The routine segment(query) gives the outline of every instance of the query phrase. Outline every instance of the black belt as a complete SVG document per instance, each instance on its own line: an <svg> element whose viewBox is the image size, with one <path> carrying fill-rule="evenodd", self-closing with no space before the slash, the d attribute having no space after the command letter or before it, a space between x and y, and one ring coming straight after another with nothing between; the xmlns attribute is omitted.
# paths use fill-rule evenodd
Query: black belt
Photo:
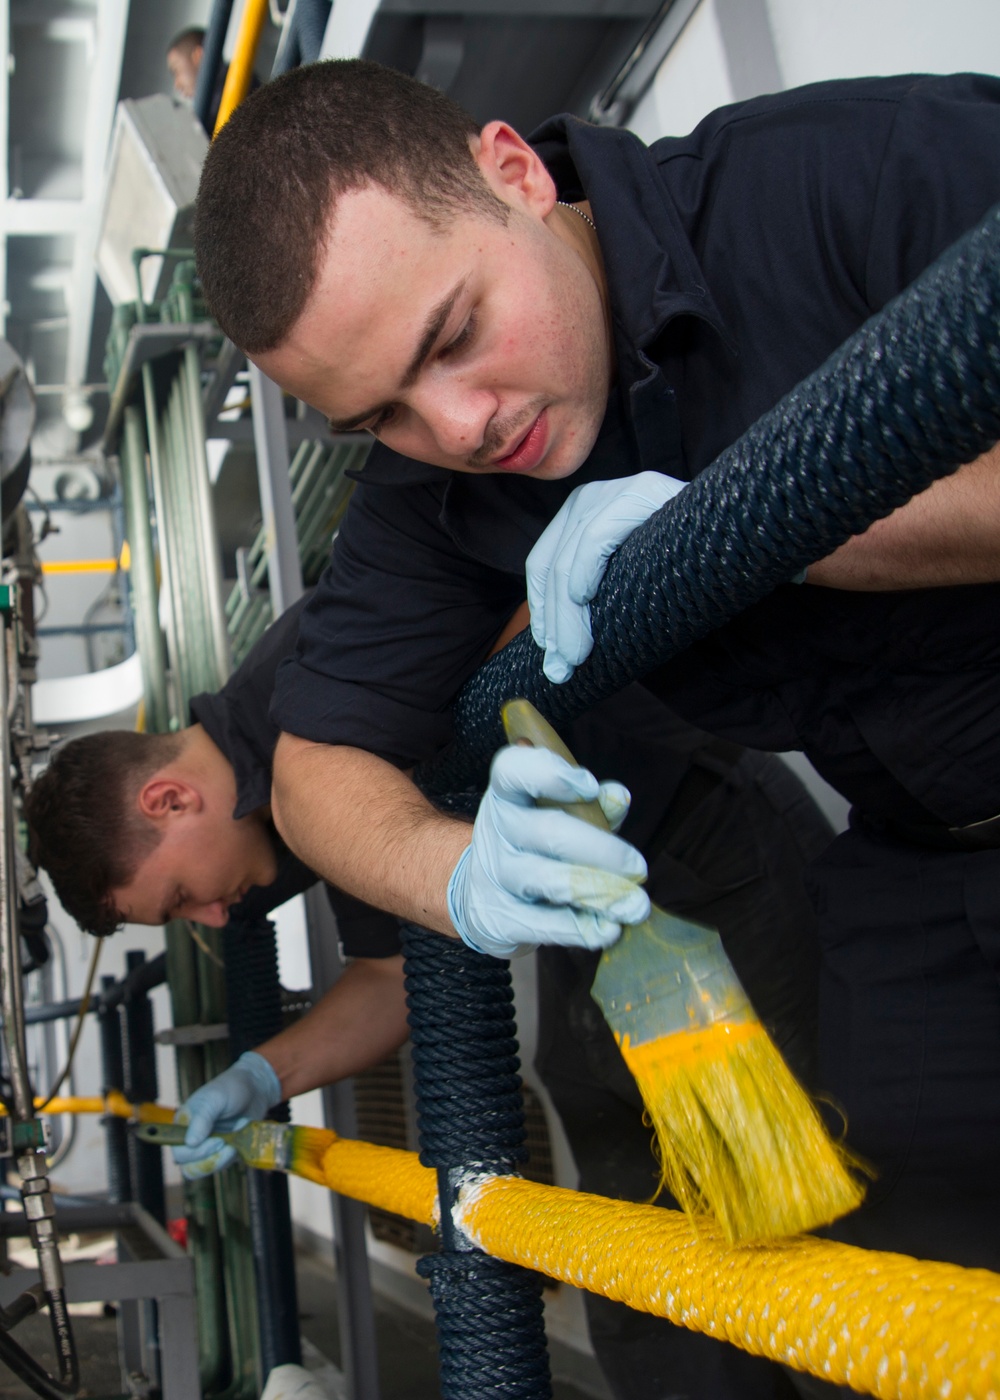
<svg viewBox="0 0 1000 1400"><path fill-rule="evenodd" d="M887 818L878 823L879 827L894 838L938 849L969 851L1000 849L1000 814L984 820L962 826L948 826L944 824L901 823Z"/></svg>

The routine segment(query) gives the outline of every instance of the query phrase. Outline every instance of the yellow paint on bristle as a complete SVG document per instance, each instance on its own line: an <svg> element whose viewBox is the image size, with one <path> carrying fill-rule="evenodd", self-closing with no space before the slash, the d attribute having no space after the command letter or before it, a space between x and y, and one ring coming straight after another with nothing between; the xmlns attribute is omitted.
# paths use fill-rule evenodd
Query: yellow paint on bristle
<svg viewBox="0 0 1000 1400"><path fill-rule="evenodd" d="M640 1090L657 1142L661 1166L661 1184L679 1201L698 1231L698 1215L712 1214L730 1244L768 1240L809 1231L829 1223L859 1206L865 1190L848 1169L862 1170L861 1163L831 1140L816 1108L789 1070L759 1021L731 1025L721 1024L656 1039L637 1047L621 1040L621 1052Z"/></svg>
<svg viewBox="0 0 1000 1400"><path fill-rule="evenodd" d="M120 1090L112 1089L106 1093L102 1110L113 1116L137 1121L141 1123L172 1123L177 1110L150 1102L132 1104Z"/></svg>
<svg viewBox="0 0 1000 1400"><path fill-rule="evenodd" d="M288 1171L321 1185L327 1185L322 1163L324 1155L331 1145L338 1140L336 1133L330 1130L311 1127L297 1126L292 1131Z"/></svg>
<svg viewBox="0 0 1000 1400"><path fill-rule="evenodd" d="M177 1110L151 1102L144 1102L132 1106L135 1119L141 1123L173 1123Z"/></svg>

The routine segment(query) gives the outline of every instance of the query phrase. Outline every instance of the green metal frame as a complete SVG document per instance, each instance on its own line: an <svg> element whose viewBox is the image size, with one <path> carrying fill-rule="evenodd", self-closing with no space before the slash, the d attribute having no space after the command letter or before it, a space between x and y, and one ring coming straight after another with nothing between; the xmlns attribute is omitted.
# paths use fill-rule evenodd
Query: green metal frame
<svg viewBox="0 0 1000 1400"><path fill-rule="evenodd" d="M369 444L335 444L307 441L300 444L289 465L293 504L303 580L307 587L316 582L329 556L330 546L346 510L355 482L345 474L362 466L369 449ZM250 650L273 618L267 590L268 542L263 526L246 554L246 580L232 588L225 605L234 663L238 665Z"/></svg>
<svg viewBox="0 0 1000 1400"><path fill-rule="evenodd" d="M118 447L132 561L130 576L137 637L143 671L147 729L160 732L185 726L191 698L199 691L218 688L230 672L230 654L222 601L221 569L206 457L199 347L192 344L158 362L142 364L139 398L124 409ZM199 1317L199 1366L203 1393L217 1400L253 1400L260 1387L254 1266L244 1174L239 1169L186 1185L189 1244L194 1263ZM227 1019L220 932L202 928L199 947L185 921L173 921L165 930L168 971L174 1026L216 1024ZM147 306L140 297L130 311L117 310L105 362L116 383L131 325L137 322L206 319L193 293L193 265L186 256L176 268L170 292L162 305ZM228 1066L230 1056L225 1041L176 1047L179 1092L183 1098ZM168 601L161 631L159 604L161 587ZM136 251L136 273L147 251Z"/></svg>
<svg viewBox="0 0 1000 1400"><path fill-rule="evenodd" d="M267 585L267 544L263 528L247 552L247 587L237 585L223 605L219 550L206 457L202 386L202 353L211 336L142 363L136 393L121 383L131 327L156 321L187 326L209 323L197 296L194 265L188 253L173 253L178 260L168 293L160 304L137 303L116 310L104 358L108 379L125 398L117 442L131 556L130 586L143 675L147 729L160 733L185 726L193 695L218 688L272 620ZM186 1204L198 1299L200 1376L204 1394L216 1400L250 1400L260 1389L256 1296L245 1176L236 1166L215 1177L186 1184ZM304 442L289 465L304 581L316 582L354 486L345 472L362 464L369 445ZM166 929L168 979L175 1027L224 1022L226 1010L220 931L200 927L197 943L186 923L174 920ZM176 1047L179 1092L183 1099L231 1062L227 1041ZM133 255L137 278L143 258L164 253L139 248ZM167 603L161 623L160 595Z"/></svg>

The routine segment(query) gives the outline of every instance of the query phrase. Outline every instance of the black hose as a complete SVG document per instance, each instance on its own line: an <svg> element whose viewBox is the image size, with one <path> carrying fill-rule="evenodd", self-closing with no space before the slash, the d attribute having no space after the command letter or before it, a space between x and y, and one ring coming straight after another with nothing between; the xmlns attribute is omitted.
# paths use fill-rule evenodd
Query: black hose
<svg viewBox="0 0 1000 1400"><path fill-rule="evenodd" d="M66 1310L64 1293L45 1296L49 1306L59 1363L60 1379L56 1380L10 1335L6 1328L38 1311L41 1304L39 1286L22 1295L12 1306L4 1310L0 1323L0 1360L36 1394L47 1400L63 1400L76 1395L79 1388L78 1364Z"/></svg>
<svg viewBox="0 0 1000 1400"><path fill-rule="evenodd" d="M20 1294L8 1307L0 1307L0 1331L9 1332L22 1321L36 1313L44 1304L44 1295L40 1283ZM19 1193L13 1188L9 1189L19 1198Z"/></svg>
<svg viewBox="0 0 1000 1400"><path fill-rule="evenodd" d="M499 708L506 699L522 695L558 726L663 663L931 485L990 448L1000 435L1000 204L900 296L858 331L835 355L763 417L685 489L632 534L611 559L590 611L595 649L567 683L555 686L543 677L541 652L524 632L472 677L458 697L454 715L456 745L440 759L421 766L416 778L426 792L442 795L482 786L488 760L504 740Z"/></svg>
<svg viewBox="0 0 1000 1400"><path fill-rule="evenodd" d="M74 1395L79 1387L79 1366L75 1342L64 1289L46 1290L45 1296L49 1311L52 1335L59 1368L59 1381L64 1393Z"/></svg>

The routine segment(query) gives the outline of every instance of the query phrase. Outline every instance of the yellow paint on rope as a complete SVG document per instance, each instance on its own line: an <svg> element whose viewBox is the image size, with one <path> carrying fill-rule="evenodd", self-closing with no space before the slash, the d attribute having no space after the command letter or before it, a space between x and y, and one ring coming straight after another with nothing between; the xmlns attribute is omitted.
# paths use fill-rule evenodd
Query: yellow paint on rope
<svg viewBox="0 0 1000 1400"><path fill-rule="evenodd" d="M433 1169L422 1166L416 1153L378 1146L359 1141L338 1138L322 1156L323 1178L330 1189L377 1207L433 1226L438 1222L437 1175Z"/></svg>
<svg viewBox="0 0 1000 1400"><path fill-rule="evenodd" d="M462 1189L457 1224L486 1252L821 1378L887 1400L1000 1400L1000 1274L870 1251L804 1236L773 1243L731 1247L714 1219L703 1217L696 1230L682 1212L610 1200L510 1177L486 1177ZM341 1138L325 1129L295 1128L293 1171L340 1193L432 1226L438 1221L436 1172L421 1165L417 1154ZM134 1105L114 1090L105 1098L53 1100L51 1111L105 1112L142 1121L172 1122L174 1110L154 1104Z"/></svg>
<svg viewBox="0 0 1000 1400"><path fill-rule="evenodd" d="M679 1212L612 1201L512 1178L490 1178L465 1191L458 1214L462 1227L488 1253L608 1297L830 1381L881 1397L903 1400L995 1400L1000 1394L1000 1276L990 1272L878 1253L806 1237L773 1244L731 1248L715 1224L706 1218L695 1237L688 1219Z"/></svg>

